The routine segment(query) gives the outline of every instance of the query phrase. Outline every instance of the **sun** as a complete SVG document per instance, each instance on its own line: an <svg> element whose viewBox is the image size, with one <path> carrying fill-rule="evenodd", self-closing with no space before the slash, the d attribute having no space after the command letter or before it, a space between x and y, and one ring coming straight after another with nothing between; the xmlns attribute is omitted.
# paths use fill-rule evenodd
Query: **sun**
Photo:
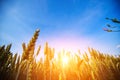
<svg viewBox="0 0 120 80"><path fill-rule="evenodd" d="M67 56L63 56L62 59L62 63L63 67L68 65L69 59L69 57Z"/></svg>

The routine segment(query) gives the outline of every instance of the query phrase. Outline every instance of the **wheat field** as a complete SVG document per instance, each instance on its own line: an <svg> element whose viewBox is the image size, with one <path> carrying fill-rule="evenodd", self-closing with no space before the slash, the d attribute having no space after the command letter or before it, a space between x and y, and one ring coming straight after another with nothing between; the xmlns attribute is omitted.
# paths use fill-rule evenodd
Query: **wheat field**
<svg viewBox="0 0 120 80"><path fill-rule="evenodd" d="M0 46L0 80L120 80L120 55L116 56L108 54L104 54L92 48L88 48L88 53L81 53L79 49L78 52L77 52L73 54L72 52L64 50L58 53L55 52L55 49L50 47L47 42L45 43L44 52L44 59L42 58L38 61L37 62L36 58L39 54L43 54L41 52L41 47L40 45L35 53L35 44L37 39L39 35L40 30L36 30L33 36L29 42L28 44L23 43L22 45L23 51L22 56L16 53L16 54L11 53L10 48L11 48L11 44L6 47L4 46L6 45Z"/></svg>

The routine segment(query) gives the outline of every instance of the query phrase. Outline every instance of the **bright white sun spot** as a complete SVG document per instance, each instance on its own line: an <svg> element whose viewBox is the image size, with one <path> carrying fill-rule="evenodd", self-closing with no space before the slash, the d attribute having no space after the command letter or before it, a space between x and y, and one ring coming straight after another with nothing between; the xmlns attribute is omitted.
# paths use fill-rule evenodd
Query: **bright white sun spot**
<svg viewBox="0 0 120 80"><path fill-rule="evenodd" d="M69 59L67 56L63 56L62 61L63 66L68 65Z"/></svg>

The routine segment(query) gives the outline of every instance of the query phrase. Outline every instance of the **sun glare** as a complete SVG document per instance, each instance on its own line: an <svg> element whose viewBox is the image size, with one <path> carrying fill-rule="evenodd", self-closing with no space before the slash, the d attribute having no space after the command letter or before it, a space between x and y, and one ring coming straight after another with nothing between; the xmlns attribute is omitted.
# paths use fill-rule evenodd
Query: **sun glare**
<svg viewBox="0 0 120 80"><path fill-rule="evenodd" d="M64 66L68 65L69 59L69 57L65 56L62 57L62 62L63 66Z"/></svg>

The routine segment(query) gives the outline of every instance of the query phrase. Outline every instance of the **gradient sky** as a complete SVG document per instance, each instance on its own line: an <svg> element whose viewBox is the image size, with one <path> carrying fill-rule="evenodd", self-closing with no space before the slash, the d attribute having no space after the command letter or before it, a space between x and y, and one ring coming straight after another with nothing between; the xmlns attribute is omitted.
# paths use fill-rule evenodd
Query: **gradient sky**
<svg viewBox="0 0 120 80"><path fill-rule="evenodd" d="M59 50L63 48L68 49L72 49L74 50L81 49L81 51L86 49L89 47L95 48L101 52L105 53L118 54L120 53L120 47L118 50L117 46L120 45L120 39L119 37L120 33L115 32L111 33L110 33L103 31L103 28L107 26L105 25L108 23L112 24L112 22L110 21L105 20L106 17L112 18L116 18L120 19L120 0L0 0L0 45L6 44L5 45L12 43L12 52L16 52L21 53L22 49L22 45L20 45L24 42L28 43L28 42L32 36L35 30L38 28L41 30L37 43L37 45L42 45L42 48L44 48L43 44L47 41L51 47L54 47Z"/></svg>

